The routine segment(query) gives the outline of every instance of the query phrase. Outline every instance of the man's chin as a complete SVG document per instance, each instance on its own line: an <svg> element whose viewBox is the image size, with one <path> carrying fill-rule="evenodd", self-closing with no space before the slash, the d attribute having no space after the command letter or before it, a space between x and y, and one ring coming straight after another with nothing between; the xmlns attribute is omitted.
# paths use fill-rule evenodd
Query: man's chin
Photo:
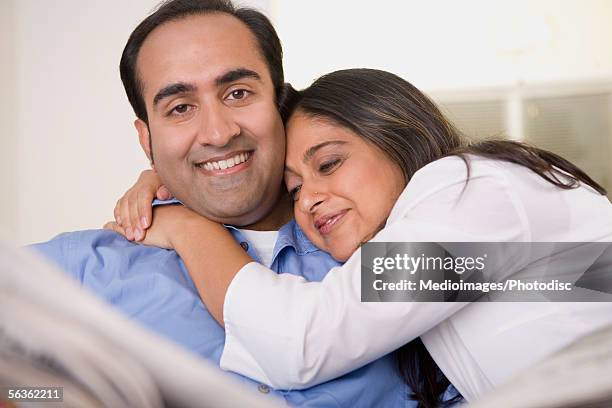
<svg viewBox="0 0 612 408"><path fill-rule="evenodd" d="M242 200L238 199L234 196L231 200L220 198L214 203L208 203L195 206L190 206L190 208L199 214L213 221L234 226L247 226L256 223L268 213L271 209L267 209L262 204L261 200L256 202L246 199Z"/></svg>

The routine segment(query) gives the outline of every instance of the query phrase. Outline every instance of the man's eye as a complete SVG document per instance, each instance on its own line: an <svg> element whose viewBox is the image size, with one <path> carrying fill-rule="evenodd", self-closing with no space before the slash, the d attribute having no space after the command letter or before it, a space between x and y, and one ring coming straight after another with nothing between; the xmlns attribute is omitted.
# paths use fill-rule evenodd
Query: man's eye
<svg viewBox="0 0 612 408"><path fill-rule="evenodd" d="M342 160L338 159L335 159L324 163L319 166L319 171L323 173L327 173L334 169L340 162Z"/></svg>
<svg viewBox="0 0 612 408"><path fill-rule="evenodd" d="M232 91L228 96L228 99L233 100L240 100L245 98L249 93L249 91L242 89Z"/></svg>
<svg viewBox="0 0 612 408"><path fill-rule="evenodd" d="M289 194L291 198L293 201L297 201L299 198L299 192L301 188L301 186L297 186L295 187L289 191Z"/></svg>
<svg viewBox="0 0 612 408"><path fill-rule="evenodd" d="M171 110L170 114L182 115L190 111L191 107L191 105L185 104L181 104L176 106Z"/></svg>

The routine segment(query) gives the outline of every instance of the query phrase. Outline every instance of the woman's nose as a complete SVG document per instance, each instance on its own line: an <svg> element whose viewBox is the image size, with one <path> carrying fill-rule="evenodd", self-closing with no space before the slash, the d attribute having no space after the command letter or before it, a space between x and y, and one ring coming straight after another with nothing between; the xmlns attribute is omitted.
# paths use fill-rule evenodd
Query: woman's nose
<svg viewBox="0 0 612 408"><path fill-rule="evenodd" d="M314 188L312 188L302 185L299 195L298 203L301 211L308 213L314 212L318 206L324 202L326 195Z"/></svg>

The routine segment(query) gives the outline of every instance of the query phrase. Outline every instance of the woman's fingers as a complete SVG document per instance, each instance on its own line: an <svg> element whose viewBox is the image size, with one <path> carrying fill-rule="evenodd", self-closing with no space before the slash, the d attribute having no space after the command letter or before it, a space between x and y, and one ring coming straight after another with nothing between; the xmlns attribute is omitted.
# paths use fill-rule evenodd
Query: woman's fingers
<svg viewBox="0 0 612 408"><path fill-rule="evenodd" d="M156 196L159 200L169 200L173 198L173 196L166 186L162 185L157 189Z"/></svg>
<svg viewBox="0 0 612 408"><path fill-rule="evenodd" d="M119 225L115 222L112 221L105 224L104 224L103 228L106 229L114 231L124 236L126 235L125 232L125 230Z"/></svg>
<svg viewBox="0 0 612 408"><path fill-rule="evenodd" d="M125 234L126 238L130 241L134 239L133 227L131 222L130 211L130 206L129 201L130 201L127 197L130 192L128 192L121 200L121 211L122 226L125 230Z"/></svg>
<svg viewBox="0 0 612 408"><path fill-rule="evenodd" d="M128 240L142 241L145 237L145 231L151 226L152 220L152 202L155 196L159 193L164 200L173 197L166 188L161 189L161 182L156 173L152 170L145 170L140 175L133 187L129 189L117 203L114 210L114 216L118 225L124 229L124 234Z"/></svg>
<svg viewBox="0 0 612 408"><path fill-rule="evenodd" d="M137 201L138 215L137 213L138 220L138 224L143 231L147 229L150 225L150 221L152 218L152 210L153 192L149 191L140 191L138 194Z"/></svg>
<svg viewBox="0 0 612 408"><path fill-rule="evenodd" d="M136 197L132 196L129 201L128 205L130 221L130 225L132 230L133 238L134 240L139 241L143 239L144 237L143 229L141 228L139 219L138 210L138 193L136 193Z"/></svg>
<svg viewBox="0 0 612 408"><path fill-rule="evenodd" d="M114 216L115 220L118 225L122 225L121 210L121 200L123 199L119 199L116 204L113 211Z"/></svg>

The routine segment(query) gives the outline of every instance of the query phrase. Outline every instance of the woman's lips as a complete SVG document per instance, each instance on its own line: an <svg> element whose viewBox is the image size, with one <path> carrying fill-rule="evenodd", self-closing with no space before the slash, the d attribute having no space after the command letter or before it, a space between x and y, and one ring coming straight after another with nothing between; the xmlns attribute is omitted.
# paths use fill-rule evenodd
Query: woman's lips
<svg viewBox="0 0 612 408"><path fill-rule="evenodd" d="M318 218L315 222L315 227L319 232L323 236L328 235L331 231L346 214L349 210L344 210L342 211L330 216L325 216Z"/></svg>

